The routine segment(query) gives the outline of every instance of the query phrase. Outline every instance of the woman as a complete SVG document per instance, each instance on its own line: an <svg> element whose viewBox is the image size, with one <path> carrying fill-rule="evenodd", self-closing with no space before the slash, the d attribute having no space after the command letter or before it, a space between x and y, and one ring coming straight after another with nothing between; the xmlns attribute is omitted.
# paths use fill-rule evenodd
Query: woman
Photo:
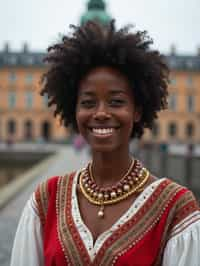
<svg viewBox="0 0 200 266"><path fill-rule="evenodd" d="M69 36L64 36L61 42L49 48L46 60L50 67L44 77L42 94L47 93L49 97L49 105L55 105L55 115L58 113L66 126L72 125L85 139L91 147L92 160L85 168L62 177L53 177L40 184L26 206L19 225L14 245L11 265L32 265L36 266L65 265L131 265L198 266L200 259L200 214L198 205L191 192L187 189L166 178L158 179L152 175L137 159L130 156L129 149L130 138L141 137L145 128L151 128L158 112L166 107L168 76L168 69L162 57L158 52L148 49L152 42L144 32L130 32L129 27L117 31L113 21L106 29L92 21L81 27L73 27L73 34Z"/></svg>

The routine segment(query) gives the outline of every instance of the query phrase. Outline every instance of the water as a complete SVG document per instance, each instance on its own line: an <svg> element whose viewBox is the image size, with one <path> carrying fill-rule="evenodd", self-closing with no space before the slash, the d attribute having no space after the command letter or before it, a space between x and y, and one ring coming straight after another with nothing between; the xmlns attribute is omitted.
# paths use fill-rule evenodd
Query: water
<svg viewBox="0 0 200 266"><path fill-rule="evenodd" d="M0 189L7 184L12 181L18 176L22 174L33 166L36 163L30 162L14 162L10 161L4 162L6 161L0 161Z"/></svg>

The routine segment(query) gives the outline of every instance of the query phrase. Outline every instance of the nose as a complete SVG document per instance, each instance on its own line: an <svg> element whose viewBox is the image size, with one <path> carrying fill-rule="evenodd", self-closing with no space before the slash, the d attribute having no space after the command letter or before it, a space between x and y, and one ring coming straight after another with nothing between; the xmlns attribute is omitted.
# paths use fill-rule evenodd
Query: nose
<svg viewBox="0 0 200 266"><path fill-rule="evenodd" d="M96 109L94 115L93 114L94 119L99 120L106 120L110 118L111 116L107 107L105 103L102 102L101 104L100 102Z"/></svg>

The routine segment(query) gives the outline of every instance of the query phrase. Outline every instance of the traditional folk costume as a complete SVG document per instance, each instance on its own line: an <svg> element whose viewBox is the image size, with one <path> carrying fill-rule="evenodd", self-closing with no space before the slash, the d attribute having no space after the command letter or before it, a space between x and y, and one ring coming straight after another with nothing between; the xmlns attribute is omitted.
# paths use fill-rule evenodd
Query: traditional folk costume
<svg viewBox="0 0 200 266"><path fill-rule="evenodd" d="M200 266L200 211L198 205L191 192L187 189L166 178L163 178L155 181L144 189L131 206L117 222L108 230L100 235L94 243L93 238L91 233L82 220L79 209L76 192L77 184L79 177L79 171L77 173L62 177L54 177L40 184L38 188L26 205L21 219L18 228L14 244L11 262L11 266L82 266L120 266L124 265L129 266L148 266L152 265L175 266Z"/></svg>

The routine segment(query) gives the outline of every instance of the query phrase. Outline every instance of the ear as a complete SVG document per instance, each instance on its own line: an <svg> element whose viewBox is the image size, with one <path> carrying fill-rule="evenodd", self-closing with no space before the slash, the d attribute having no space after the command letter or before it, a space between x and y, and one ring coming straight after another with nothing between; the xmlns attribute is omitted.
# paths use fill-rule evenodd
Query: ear
<svg viewBox="0 0 200 266"><path fill-rule="evenodd" d="M134 122L139 122L141 118L142 114L141 110L137 109L139 110L135 110L134 115Z"/></svg>

